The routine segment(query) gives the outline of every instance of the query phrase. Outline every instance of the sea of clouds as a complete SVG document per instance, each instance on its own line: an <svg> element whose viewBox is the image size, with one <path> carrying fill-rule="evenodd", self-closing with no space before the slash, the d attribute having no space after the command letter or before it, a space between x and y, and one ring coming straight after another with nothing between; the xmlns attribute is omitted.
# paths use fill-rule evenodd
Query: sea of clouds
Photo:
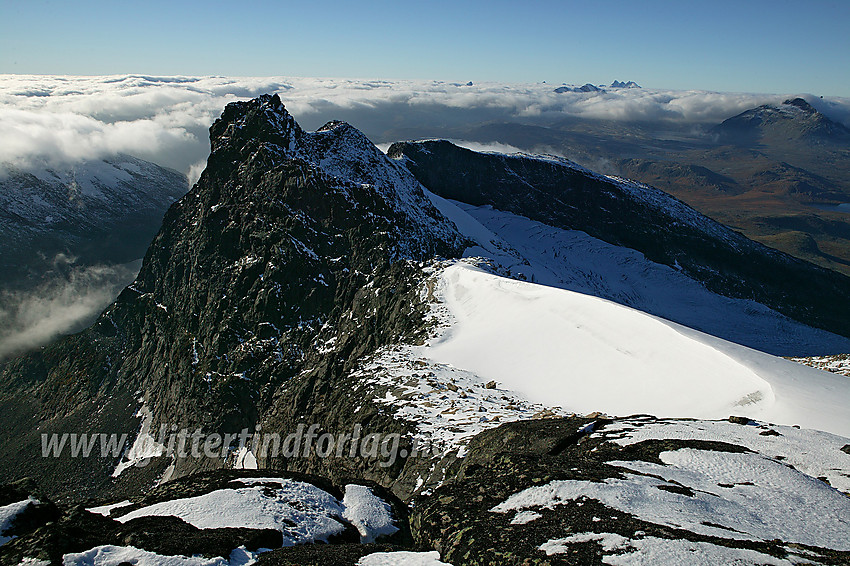
<svg viewBox="0 0 850 566"><path fill-rule="evenodd" d="M127 153L185 173L194 181L202 170L209 150L208 128L228 102L255 97L264 93L278 93L291 113L306 129L315 129L331 119L342 119L354 124L377 143L394 141L399 134L418 137L436 129L493 121L515 121L544 125L566 117L653 122L717 123L744 110L766 103L777 103L795 94L763 94L645 89L610 89L604 93L556 93L550 84L511 84L485 83L466 85L438 81L329 79L282 77L252 78L207 77L158 77L137 75L92 77L0 75L0 162L22 167L51 165L60 166L117 153ZM850 99L805 97L833 118L850 126Z"/></svg>

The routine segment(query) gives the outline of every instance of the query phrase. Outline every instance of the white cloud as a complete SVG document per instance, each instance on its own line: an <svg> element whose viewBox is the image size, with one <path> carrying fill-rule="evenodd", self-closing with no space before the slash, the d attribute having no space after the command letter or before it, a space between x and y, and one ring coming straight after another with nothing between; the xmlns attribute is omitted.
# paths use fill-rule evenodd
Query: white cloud
<svg viewBox="0 0 850 566"><path fill-rule="evenodd" d="M508 144L495 142L485 143L481 143L473 141L451 139L450 141L458 146L478 152L494 152L508 154L517 153L521 153L524 151L517 147Z"/></svg>
<svg viewBox="0 0 850 566"><path fill-rule="evenodd" d="M73 77L0 75L0 161L26 165L35 162L67 163L123 151L179 170L196 180L209 149L207 129L228 102L277 91L292 114L310 130L335 117L347 120L378 141L388 141L386 132L409 132L412 137L428 137L428 131L492 121L519 121L543 125L568 116L595 119L715 123L758 104L779 102L791 95L775 95L641 89L619 89L600 94L554 93L554 85L481 83L469 87L437 81L398 80L394 81L276 77L262 78L113 76L103 77ZM850 99L807 99L834 118L850 125Z"/></svg>

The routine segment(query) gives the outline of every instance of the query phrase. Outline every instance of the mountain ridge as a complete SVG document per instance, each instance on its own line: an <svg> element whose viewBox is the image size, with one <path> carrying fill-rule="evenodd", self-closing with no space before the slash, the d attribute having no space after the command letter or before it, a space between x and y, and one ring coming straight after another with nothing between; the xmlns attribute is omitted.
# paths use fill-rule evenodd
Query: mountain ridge
<svg viewBox="0 0 850 566"><path fill-rule="evenodd" d="M813 326L850 337L850 310L839 314L836 310L842 302L838 297L850 297L850 278L813 265L758 243L700 214L677 199L657 189L632 181L595 174L561 158L534 158L522 155L478 154L443 141L401 142L390 147L387 155L402 160L424 186L439 196L478 206L487 205L559 228L581 230L606 242L638 250L650 260L680 269L712 290L726 296L753 300Z"/></svg>
<svg viewBox="0 0 850 566"><path fill-rule="evenodd" d="M186 178L181 174L129 155L119 155L101 160L90 160L68 167L18 168L7 165L0 167L0 204L3 211L0 221L0 266L2 270L0 284L8 288L17 288L37 282L57 255L72 258L79 264L125 263L140 259L161 224L164 211L188 189Z"/></svg>

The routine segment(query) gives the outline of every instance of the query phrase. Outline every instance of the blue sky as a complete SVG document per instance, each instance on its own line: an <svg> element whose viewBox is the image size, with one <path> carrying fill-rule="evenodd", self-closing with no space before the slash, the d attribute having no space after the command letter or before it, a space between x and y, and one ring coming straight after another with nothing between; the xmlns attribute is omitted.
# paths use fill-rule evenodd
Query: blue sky
<svg viewBox="0 0 850 566"><path fill-rule="evenodd" d="M475 1L255 2L249 5L209 1L168 2L0 1L0 73L69 74L124 74L268 76L277 75L373 78L413 78L467 81L606 83L618 78L660 88L782 93L799 92L850 97L850 33L850 0L794 1L741 0L730 2L584 0Z"/></svg>

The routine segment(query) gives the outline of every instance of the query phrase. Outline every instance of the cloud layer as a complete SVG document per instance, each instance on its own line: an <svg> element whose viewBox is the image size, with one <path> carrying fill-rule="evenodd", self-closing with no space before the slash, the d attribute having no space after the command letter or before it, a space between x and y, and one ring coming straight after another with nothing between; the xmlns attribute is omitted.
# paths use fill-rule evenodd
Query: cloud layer
<svg viewBox="0 0 850 566"><path fill-rule="evenodd" d="M554 85L481 83L470 86L434 81L396 81L294 78L158 77L144 76L74 77L5 75L0 77L0 161L22 166L67 163L124 152L185 172L193 181L202 169L209 150L207 129L228 102L277 91L292 114L308 129L313 129L334 118L347 120L378 142L388 142L388 132L416 137L428 136L430 131L490 121L517 121L539 125L570 117L590 119L717 123L730 116L763 103L776 103L793 94L775 95L641 89L614 89L604 93L554 93ZM850 126L850 100L846 99L808 99L834 118Z"/></svg>

